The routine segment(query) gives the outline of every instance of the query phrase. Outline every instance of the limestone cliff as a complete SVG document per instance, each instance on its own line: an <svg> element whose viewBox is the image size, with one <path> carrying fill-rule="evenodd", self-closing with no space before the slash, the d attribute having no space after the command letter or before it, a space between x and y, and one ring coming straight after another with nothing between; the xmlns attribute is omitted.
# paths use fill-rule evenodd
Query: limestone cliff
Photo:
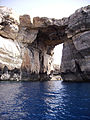
<svg viewBox="0 0 90 120"><path fill-rule="evenodd" d="M19 19L16 19L15 15L13 14L12 9L10 9L6 7L0 7L0 79L3 80L21 80L19 79L26 80L45 80L49 79L49 75L51 70L52 62L53 49L57 44L64 43L63 47L63 51L61 67L60 72L61 70L61 75L64 81L79 81L90 80L90 63L89 59L90 35L90 6L88 6L77 10L74 14L67 18L57 19L43 17L41 18L37 17L33 18L33 23L31 23L30 16L28 15L24 15L19 17Z"/></svg>
<svg viewBox="0 0 90 120"><path fill-rule="evenodd" d="M44 80L44 79L48 80L49 78L47 74L51 73L50 72L51 61L52 61L51 55L51 51L53 48L52 46L48 46L43 43L43 41L40 41L38 36L40 35L38 34L40 30L39 28L35 27L35 25L32 25L31 21L30 20L30 16L28 15L24 15L19 17L19 20L17 20L13 17L15 17L13 14L12 9L9 9L5 7L0 7L0 79L3 80L21 80L19 79L26 80Z"/></svg>
<svg viewBox="0 0 90 120"><path fill-rule="evenodd" d="M64 81L90 81L90 53L89 55L90 51L90 4L89 6L81 8L82 9L79 9L73 14L69 17L69 21L67 29L67 37L71 40L66 41L63 46L63 53L61 67L61 74Z"/></svg>

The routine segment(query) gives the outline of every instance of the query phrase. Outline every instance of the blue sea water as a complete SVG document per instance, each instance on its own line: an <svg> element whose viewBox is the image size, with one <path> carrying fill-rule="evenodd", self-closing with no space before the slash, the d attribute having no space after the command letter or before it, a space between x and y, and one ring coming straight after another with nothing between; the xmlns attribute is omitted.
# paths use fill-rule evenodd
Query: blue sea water
<svg viewBox="0 0 90 120"><path fill-rule="evenodd" d="M38 82L9 82L4 81L6 82L0 82L0 120L90 120L90 83L65 83L60 81L56 81Z"/></svg>

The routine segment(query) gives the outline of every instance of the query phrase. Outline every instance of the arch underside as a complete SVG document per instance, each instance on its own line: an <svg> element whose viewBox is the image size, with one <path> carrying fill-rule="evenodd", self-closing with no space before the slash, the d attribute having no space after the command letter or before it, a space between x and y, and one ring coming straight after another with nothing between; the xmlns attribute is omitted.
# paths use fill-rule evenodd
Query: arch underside
<svg viewBox="0 0 90 120"><path fill-rule="evenodd" d="M2 42L1 46L0 47L0 57L1 55L0 62L0 79L7 79L7 74L9 75L8 78L13 80L18 78L19 79L24 79L36 80L36 79L40 80L49 79L50 69L52 65L52 61L53 50L56 45L63 43L63 47L62 60L60 69L60 73L64 81L90 81L90 30L90 4L89 6L83 7L79 9L73 14L67 18L58 19L52 19L44 17L41 18L37 17L33 18L33 23L31 23L29 15L24 15L19 17L19 22L14 19L11 14L12 14L11 9L5 8L6 7L0 8L0 39L7 42ZM6 65L7 67L7 72L3 73L2 72ZM18 72L16 74L16 68ZM5 11L6 9L6 13L5 15ZM12 76L12 72L13 70L13 74Z"/></svg>

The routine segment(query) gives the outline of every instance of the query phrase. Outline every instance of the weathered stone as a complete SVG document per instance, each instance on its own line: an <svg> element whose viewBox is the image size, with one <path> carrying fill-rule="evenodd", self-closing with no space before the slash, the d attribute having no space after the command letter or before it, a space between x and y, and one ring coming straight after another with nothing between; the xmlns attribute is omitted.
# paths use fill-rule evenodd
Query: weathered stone
<svg viewBox="0 0 90 120"><path fill-rule="evenodd" d="M68 38L71 38L75 35L82 32L90 30L90 5L86 6L88 7L83 7L80 9L76 10L76 12L70 16L68 21L69 23L68 22L67 34Z"/></svg>
<svg viewBox="0 0 90 120"><path fill-rule="evenodd" d="M10 74L6 73L5 73L1 75L1 80L9 80L10 78Z"/></svg>
<svg viewBox="0 0 90 120"><path fill-rule="evenodd" d="M33 27L46 27L51 25L62 26L68 25L68 18L57 19L44 17L39 18L41 17L34 17L33 20Z"/></svg>
<svg viewBox="0 0 90 120"><path fill-rule="evenodd" d="M49 25L51 25L51 24L52 20L51 22L48 18L44 17L40 18L41 17L34 17L33 20L33 26L36 27L45 27Z"/></svg>
<svg viewBox="0 0 90 120"><path fill-rule="evenodd" d="M30 43L34 42L35 38L36 39L38 32L38 30L35 30L31 29L31 30L27 28L26 29L22 28L19 32L16 38L18 42L20 42L24 44L32 44Z"/></svg>
<svg viewBox="0 0 90 120"><path fill-rule="evenodd" d="M73 37L73 41L76 49L77 50L82 53L82 55L85 56L87 55L88 53L89 55L89 50L88 52L84 51L87 49L90 50L90 31L85 31L87 32L80 33L77 35ZM86 55L84 54L82 52L86 53L86 54Z"/></svg>
<svg viewBox="0 0 90 120"><path fill-rule="evenodd" d="M90 79L90 53L89 55L90 51L90 31L86 32L84 32L80 34L75 36L74 38L73 36L73 41L69 41L65 43L64 42L63 53L62 60L61 69L61 73L62 77L64 80L65 81L89 81Z"/></svg>
<svg viewBox="0 0 90 120"><path fill-rule="evenodd" d="M25 49L24 54L22 57L23 61L22 65L22 69L26 69L30 74L30 72L32 73L36 72L34 73L38 74L40 70L40 68L39 55L38 50L37 52L34 48L33 50Z"/></svg>
<svg viewBox="0 0 90 120"><path fill-rule="evenodd" d="M19 68L20 68L22 63L21 53L21 49L19 45L15 40L15 42L10 39L5 39L7 38L0 37L0 64L4 65L2 66L7 66L10 70L16 68L14 67Z"/></svg>
<svg viewBox="0 0 90 120"><path fill-rule="evenodd" d="M58 44L64 43L63 50L62 60L60 72L62 77L64 81L90 81L90 54L89 56L90 50L90 4L89 6L83 7L79 9L73 14L69 17L68 18L56 19L44 17L36 17L33 19L33 23L31 23L30 16L28 15L24 15L19 18L20 22L18 22L15 18L13 14L11 9L9 9L6 7L0 7L0 79L4 80L35 80L33 81L39 80L43 80L50 79L49 75L47 75L51 73L52 64L53 60L53 48Z"/></svg>
<svg viewBox="0 0 90 120"><path fill-rule="evenodd" d="M7 38L11 39L15 39L19 30L18 23L16 19L14 18L12 14L13 14L12 11L12 9L8 9L7 7L0 7L0 35Z"/></svg>
<svg viewBox="0 0 90 120"><path fill-rule="evenodd" d="M30 16L28 15L22 15L24 16L20 16L19 20L20 18L20 27L29 27L33 24L31 24Z"/></svg>

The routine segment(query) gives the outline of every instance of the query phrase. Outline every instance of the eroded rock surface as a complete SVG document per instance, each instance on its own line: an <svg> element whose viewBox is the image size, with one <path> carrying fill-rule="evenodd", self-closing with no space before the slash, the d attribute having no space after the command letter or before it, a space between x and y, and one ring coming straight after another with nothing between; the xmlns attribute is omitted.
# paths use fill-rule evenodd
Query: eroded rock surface
<svg viewBox="0 0 90 120"><path fill-rule="evenodd" d="M67 29L67 36L70 40L65 42L63 48L63 53L61 67L61 74L64 81L90 81L90 53L89 55L90 51L90 6L89 6L79 9L73 14L69 17L69 23Z"/></svg>
<svg viewBox="0 0 90 120"><path fill-rule="evenodd" d="M51 71L53 51L54 47L59 44L64 43L63 48L63 53L62 57L61 70L60 68L61 75L64 81L89 81L90 79L90 54L89 56L90 50L90 5L77 10L76 11L76 12L67 18L57 19L42 17L43 18L37 17L33 18L33 23L31 23L31 20L29 15L24 15L19 17L19 20L15 18L15 14L14 16L12 11L13 10L6 7L0 7L0 79L3 80L34 80L32 81L39 80L47 80L49 79L49 75Z"/></svg>

